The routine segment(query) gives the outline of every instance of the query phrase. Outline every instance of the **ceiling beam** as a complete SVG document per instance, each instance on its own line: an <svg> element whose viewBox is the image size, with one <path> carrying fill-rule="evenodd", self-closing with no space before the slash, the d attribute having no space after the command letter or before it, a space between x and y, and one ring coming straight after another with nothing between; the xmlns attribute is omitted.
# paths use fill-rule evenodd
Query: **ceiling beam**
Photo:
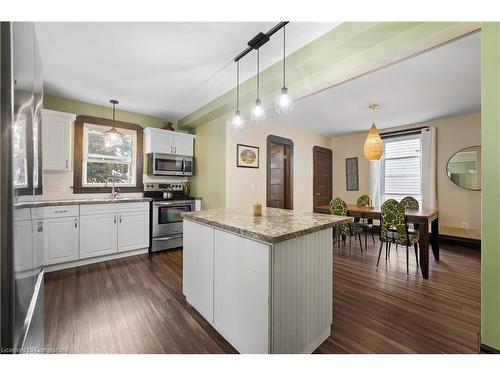
<svg viewBox="0 0 500 375"><path fill-rule="evenodd" d="M351 22L344 23L298 50L287 57L287 84L291 96L295 100L339 84L394 63L408 58L479 29L482 25L478 22ZM235 89L232 89L177 122L180 128L194 128L213 120L219 119L223 122L229 118L235 107ZM278 61L260 73L262 103L266 109L271 108L279 93L282 76L282 62ZM240 84L241 113L249 112L255 98L255 76Z"/></svg>

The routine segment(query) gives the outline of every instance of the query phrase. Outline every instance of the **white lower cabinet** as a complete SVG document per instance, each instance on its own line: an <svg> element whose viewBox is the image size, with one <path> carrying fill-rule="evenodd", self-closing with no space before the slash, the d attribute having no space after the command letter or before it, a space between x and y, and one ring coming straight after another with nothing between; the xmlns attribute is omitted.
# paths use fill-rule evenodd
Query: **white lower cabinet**
<svg viewBox="0 0 500 375"><path fill-rule="evenodd" d="M149 245L149 211L142 211L137 212L126 212L117 214L119 218L118 223L118 252L128 251L148 247Z"/></svg>
<svg viewBox="0 0 500 375"><path fill-rule="evenodd" d="M88 258L141 249L149 247L149 203L145 202L132 203L89 205L81 206L80 213L81 222L80 237L80 259Z"/></svg>
<svg viewBox="0 0 500 375"><path fill-rule="evenodd" d="M189 303L197 309L212 325L214 321L213 303L214 299L214 229L210 227L184 220L183 223L183 293L187 298Z"/></svg>
<svg viewBox="0 0 500 375"><path fill-rule="evenodd" d="M268 353L270 349L270 294L270 275L270 246L226 232L219 230L214 230L214 266L213 296L214 326L240 353Z"/></svg>
<svg viewBox="0 0 500 375"><path fill-rule="evenodd" d="M76 260L78 256L79 226L79 217L64 217L60 218L43 219L43 244L45 265L47 265L59 263Z"/></svg>
<svg viewBox="0 0 500 375"><path fill-rule="evenodd" d="M110 254L117 252L117 214L113 212L111 213L98 214L86 216L81 216L80 221L80 250L79 254L81 259Z"/></svg>
<svg viewBox="0 0 500 375"><path fill-rule="evenodd" d="M92 257L99 261L121 256L117 253L138 250L143 250L149 248L149 202L132 202L130 203L119 203L37 207L31 209L31 222L28 208L27 214L23 216L24 211L18 209L14 229L17 243L27 249L33 249L33 253L24 253L16 252L16 270L26 270L43 264L47 266L51 265L50 270L59 269L92 263ZM81 260L86 262L73 262Z"/></svg>

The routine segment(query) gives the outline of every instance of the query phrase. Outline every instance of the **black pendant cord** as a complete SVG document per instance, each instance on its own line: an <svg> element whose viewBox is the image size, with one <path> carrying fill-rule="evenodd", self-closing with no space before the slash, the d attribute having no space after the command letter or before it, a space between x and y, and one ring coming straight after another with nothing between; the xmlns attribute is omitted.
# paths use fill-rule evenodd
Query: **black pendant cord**
<svg viewBox="0 0 500 375"><path fill-rule="evenodd" d="M257 49L257 100L260 100L259 83L259 69L260 49Z"/></svg>
<svg viewBox="0 0 500 375"><path fill-rule="evenodd" d="M236 110L239 111L239 61L237 61L237 79L236 98Z"/></svg>
<svg viewBox="0 0 500 375"><path fill-rule="evenodd" d="M286 56L286 52L285 54L286 48L286 34L285 36L286 30L286 26L287 25L283 26L283 88L287 87L286 86L285 84L286 70L286 62L285 64Z"/></svg>
<svg viewBox="0 0 500 375"><path fill-rule="evenodd" d="M113 99L109 101L112 103L113 107L113 126L114 128L115 120L115 108L116 104L120 103L117 100Z"/></svg>

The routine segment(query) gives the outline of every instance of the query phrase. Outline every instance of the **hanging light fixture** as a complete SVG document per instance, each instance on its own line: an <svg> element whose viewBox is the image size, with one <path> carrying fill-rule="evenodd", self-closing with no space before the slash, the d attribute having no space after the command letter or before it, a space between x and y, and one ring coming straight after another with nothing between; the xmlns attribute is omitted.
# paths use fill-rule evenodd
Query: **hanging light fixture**
<svg viewBox="0 0 500 375"><path fill-rule="evenodd" d="M113 106L113 126L108 130L104 132L104 135L105 147L109 147L121 145L122 141L123 134L116 129L115 126L115 107L119 102L113 99L109 101L111 102Z"/></svg>
<svg viewBox="0 0 500 375"><path fill-rule="evenodd" d="M281 95L275 107L276 112L279 114L285 114L290 113L293 109L293 102L288 94L288 89L285 84L286 72L286 32L286 26L283 26L283 86L281 90Z"/></svg>
<svg viewBox="0 0 500 375"><path fill-rule="evenodd" d="M260 85L259 78L260 80L259 73L260 75L259 68L259 62L260 55L259 53L260 49L257 49L257 98L256 100L254 109L252 110L250 118L252 123L258 123L256 124L262 123L265 119L266 115L259 96L260 92Z"/></svg>
<svg viewBox="0 0 500 375"><path fill-rule="evenodd" d="M372 111L372 125L365 142L364 147L364 154L367 160L372 161L378 160L382 157L384 150L384 145L374 121L374 111L380 107L376 104L372 104L368 106Z"/></svg>
<svg viewBox="0 0 500 375"><path fill-rule="evenodd" d="M236 109L233 117L231 121L233 128L238 129L244 126L244 118L241 116L239 108L239 60L236 61L237 65L237 75L236 96Z"/></svg>

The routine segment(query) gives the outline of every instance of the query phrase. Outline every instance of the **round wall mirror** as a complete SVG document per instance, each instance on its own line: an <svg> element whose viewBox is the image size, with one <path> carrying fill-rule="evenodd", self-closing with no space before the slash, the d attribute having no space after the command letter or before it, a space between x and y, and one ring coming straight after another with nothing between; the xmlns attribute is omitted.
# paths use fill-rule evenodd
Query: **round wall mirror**
<svg viewBox="0 0 500 375"><path fill-rule="evenodd" d="M461 187L470 190L481 190L481 146L471 146L457 151L449 160L447 166L447 174L451 181Z"/></svg>

